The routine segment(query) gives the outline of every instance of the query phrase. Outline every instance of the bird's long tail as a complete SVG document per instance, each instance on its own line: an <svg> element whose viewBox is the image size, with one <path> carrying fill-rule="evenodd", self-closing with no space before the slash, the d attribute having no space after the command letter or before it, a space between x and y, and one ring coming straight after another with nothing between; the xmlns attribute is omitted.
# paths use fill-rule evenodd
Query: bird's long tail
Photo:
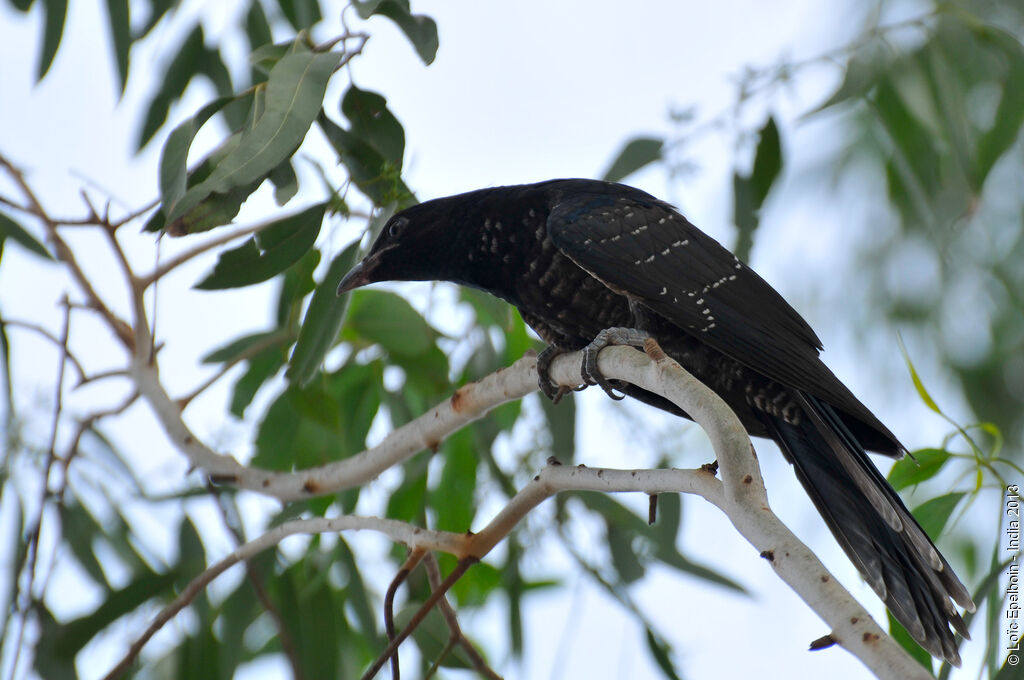
<svg viewBox="0 0 1024 680"><path fill-rule="evenodd" d="M968 639L966 627L951 600L970 611L974 611L974 605L966 589L898 496L870 461L863 447L831 406L810 395L798 394L804 413L797 424L790 423L778 417L766 416L766 424L776 435L776 440L795 469L799 479L845 552L896 618L927 651L956 665L960 663L956 642L949 626Z"/></svg>

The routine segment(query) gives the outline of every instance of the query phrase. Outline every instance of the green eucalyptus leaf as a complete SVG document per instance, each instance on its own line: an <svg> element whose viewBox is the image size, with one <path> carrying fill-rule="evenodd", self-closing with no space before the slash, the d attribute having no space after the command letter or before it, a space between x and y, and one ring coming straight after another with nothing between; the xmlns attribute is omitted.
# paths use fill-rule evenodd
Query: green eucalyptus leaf
<svg viewBox="0 0 1024 680"><path fill-rule="evenodd" d="M202 59L206 50L204 33L201 25L197 23L193 30L187 36L161 76L153 80L159 83L159 87L146 108L146 112L136 145L137 150L144 148L166 121L171 104L181 97L190 81L200 70Z"/></svg>
<svg viewBox="0 0 1024 680"><path fill-rule="evenodd" d="M424 15L415 15L411 13L408 0L384 0L375 6L373 13L388 17L405 33L423 62L428 65L432 63L436 55L439 45L437 26L433 19Z"/></svg>
<svg viewBox="0 0 1024 680"><path fill-rule="evenodd" d="M37 240L25 229L13 219L4 213L0 211L0 252L2 252L2 244L6 239L10 239L23 247L30 252L44 259L51 261L55 261L53 257L42 243Z"/></svg>
<svg viewBox="0 0 1024 680"><path fill-rule="evenodd" d="M773 117L769 116L768 120L759 132L759 138L750 179L753 193L753 202L755 209L760 209L772 186L779 175L783 164L781 144L778 130Z"/></svg>
<svg viewBox="0 0 1024 680"><path fill-rule="evenodd" d="M360 244L356 241L335 257L324 278L316 288L301 325L297 342L289 363L287 379L304 386L316 374L325 356L334 344L343 325L350 297L349 293L341 296L335 295L340 278L354 265Z"/></svg>
<svg viewBox="0 0 1024 680"><path fill-rule="evenodd" d="M396 168L401 169L405 145L405 135L401 124L388 109L386 98L374 92L362 90L352 85L343 97L341 105L342 112L352 124L352 132L379 153L384 160Z"/></svg>
<svg viewBox="0 0 1024 680"><path fill-rule="evenodd" d="M62 38L67 12L68 0L43 0L44 14L44 28L36 79L39 81L43 79L51 66L59 47Z"/></svg>
<svg viewBox="0 0 1024 680"><path fill-rule="evenodd" d="M353 183L380 208L394 203L403 208L416 203L412 193L401 177L399 169L389 162L373 147L354 133L339 126L321 113L317 122L328 141L334 149L340 162L344 164Z"/></svg>
<svg viewBox="0 0 1024 680"><path fill-rule="evenodd" d="M108 19L114 53L119 79L119 91L123 95L127 81L129 65L129 54L132 41L131 34L129 0L106 0Z"/></svg>
<svg viewBox="0 0 1024 680"><path fill-rule="evenodd" d="M346 325L346 339L359 339L378 344L391 354L411 358L426 354L434 345L438 334L414 308L403 298L393 293L375 290L360 290L353 292Z"/></svg>
<svg viewBox="0 0 1024 680"><path fill-rule="evenodd" d="M941 534L949 518L956 507L966 494L962 492L954 492L932 499L913 509L912 513L928 536L934 540Z"/></svg>
<svg viewBox="0 0 1024 680"><path fill-rule="evenodd" d="M161 153L159 176L162 206L163 210L173 209L174 205L183 197L187 189L188 172L187 163L189 150L197 133L212 116L233 100L233 97L220 97L205 105L199 112L176 127L167 138Z"/></svg>
<svg viewBox="0 0 1024 680"><path fill-rule="evenodd" d="M223 193L261 181L282 162L293 154L305 137L310 125L320 111L327 84L342 55L336 52L324 53L294 52L281 59L271 71L263 101L265 109L255 117L253 126L242 134L238 146L217 164L205 180L189 188L181 200L167 210L167 218L170 223L182 217L213 193Z"/></svg>
<svg viewBox="0 0 1024 680"><path fill-rule="evenodd" d="M656 634L650 627L646 627L646 639L649 650L659 668L668 680L681 680L671 661L671 655L672 651L671 647L661 636Z"/></svg>
<svg viewBox="0 0 1024 680"><path fill-rule="evenodd" d="M457 532L464 532L470 529L474 513L474 498L479 460L474 450L472 432L465 428L447 437L442 446L444 461L440 482L435 490L431 493L430 504L436 514L436 529Z"/></svg>
<svg viewBox="0 0 1024 680"><path fill-rule="evenodd" d="M896 490L915 485L934 477L951 457L948 451L930 448L916 451L911 455L906 456L895 463L887 476L890 485Z"/></svg>
<svg viewBox="0 0 1024 680"><path fill-rule="evenodd" d="M637 137L626 143L602 177L606 181L618 182L650 164L661 160L664 140L660 138L646 137Z"/></svg>
<svg viewBox="0 0 1024 680"><path fill-rule="evenodd" d="M276 221L249 239L241 246L221 253L213 270L197 284L195 288L207 290L242 287L265 281L278 274L297 262L313 247L322 225L326 203L319 203L297 214L288 216Z"/></svg>

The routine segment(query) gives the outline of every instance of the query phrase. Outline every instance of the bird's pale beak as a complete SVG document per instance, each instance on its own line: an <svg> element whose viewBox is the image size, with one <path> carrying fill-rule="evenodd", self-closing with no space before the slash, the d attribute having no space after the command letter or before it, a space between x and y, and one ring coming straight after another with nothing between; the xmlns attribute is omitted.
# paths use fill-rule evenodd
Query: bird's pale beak
<svg viewBox="0 0 1024 680"><path fill-rule="evenodd" d="M352 290L366 285L371 282L368 276L367 268L364 262L360 262L351 269L343 278L339 284L337 291L337 295L343 294Z"/></svg>

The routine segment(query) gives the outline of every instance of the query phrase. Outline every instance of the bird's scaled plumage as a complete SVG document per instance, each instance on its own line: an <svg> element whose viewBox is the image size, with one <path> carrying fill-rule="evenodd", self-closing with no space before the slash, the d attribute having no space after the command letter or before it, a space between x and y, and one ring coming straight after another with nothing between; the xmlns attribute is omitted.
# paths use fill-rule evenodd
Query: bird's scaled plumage
<svg viewBox="0 0 1024 680"><path fill-rule="evenodd" d="M811 328L785 300L750 268L686 220L673 207L633 187L594 180L566 179L533 184L485 189L422 203L392 216L368 254L341 282L338 293L384 280L446 280L484 290L515 305L527 323L558 352L582 349L607 327L635 328L653 337L670 356L721 396L734 410L750 434L774 440L795 468L798 478L845 552L904 627L930 653L958 665L960 656L950 626L967 638L967 630L953 602L973 612L971 596L896 494L867 457L866 449L898 458L906 451L893 435L819 360L820 341ZM617 391L686 418L686 414L661 397L624 382L614 382Z"/></svg>

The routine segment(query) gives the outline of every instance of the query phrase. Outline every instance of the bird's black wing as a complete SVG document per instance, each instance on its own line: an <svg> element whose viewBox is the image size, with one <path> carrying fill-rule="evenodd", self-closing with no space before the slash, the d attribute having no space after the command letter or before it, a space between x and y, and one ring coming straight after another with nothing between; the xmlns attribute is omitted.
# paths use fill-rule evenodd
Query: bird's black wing
<svg viewBox="0 0 1024 680"><path fill-rule="evenodd" d="M641 191L612 184L614 192L569 190L554 200L548 219L548 235L560 250L610 288L637 301L710 346L768 378L823 398L864 422L888 432L819 359L820 340L797 312L763 279L712 238L700 231L669 205Z"/></svg>

